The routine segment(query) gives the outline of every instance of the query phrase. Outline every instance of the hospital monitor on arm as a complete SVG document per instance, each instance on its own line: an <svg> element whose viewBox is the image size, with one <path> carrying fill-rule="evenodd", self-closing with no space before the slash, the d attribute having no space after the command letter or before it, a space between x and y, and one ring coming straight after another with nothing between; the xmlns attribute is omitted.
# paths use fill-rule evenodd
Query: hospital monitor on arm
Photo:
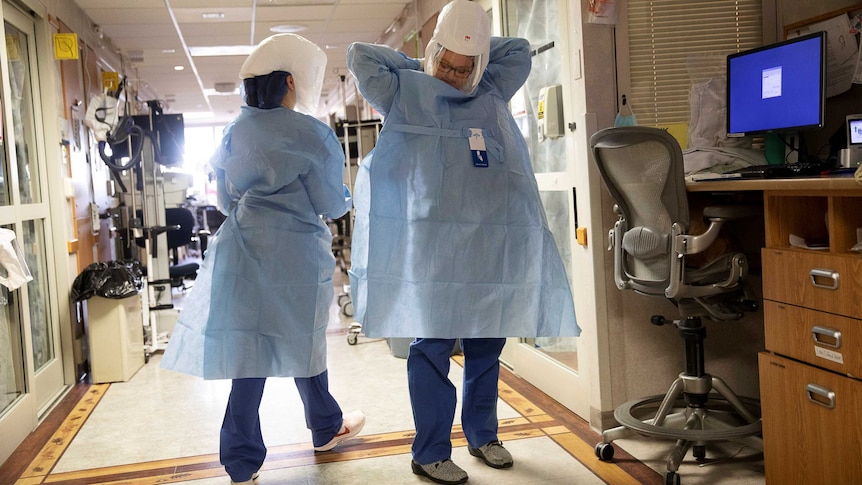
<svg viewBox="0 0 862 485"><path fill-rule="evenodd" d="M826 33L821 31L727 56L727 136L741 136L774 133L792 133L823 128L825 115L826 61Z"/></svg>

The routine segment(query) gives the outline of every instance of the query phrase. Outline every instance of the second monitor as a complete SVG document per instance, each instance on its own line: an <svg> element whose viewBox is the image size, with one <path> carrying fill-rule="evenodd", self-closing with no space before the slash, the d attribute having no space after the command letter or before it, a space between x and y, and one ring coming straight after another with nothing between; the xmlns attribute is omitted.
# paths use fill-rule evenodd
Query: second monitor
<svg viewBox="0 0 862 485"><path fill-rule="evenodd" d="M840 152L840 163L842 167L849 168L859 166L862 161L862 114L854 114L846 116L846 131L847 147Z"/></svg>

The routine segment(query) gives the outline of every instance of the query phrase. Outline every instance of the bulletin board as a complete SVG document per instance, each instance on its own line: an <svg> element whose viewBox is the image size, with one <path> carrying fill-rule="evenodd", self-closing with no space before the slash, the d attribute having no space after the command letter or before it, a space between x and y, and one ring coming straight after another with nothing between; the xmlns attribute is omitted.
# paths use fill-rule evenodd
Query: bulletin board
<svg viewBox="0 0 862 485"><path fill-rule="evenodd" d="M862 51L860 43L860 31L862 31L862 2L844 8L835 10L784 26L784 39L789 38L819 30L827 30L829 44L835 36L846 32L847 36L834 46L830 45L830 50L848 46L854 49L854 57L844 56L845 65L836 67L835 51L828 53L827 80L830 84L841 78L847 78L843 88L837 87L837 94L830 94L830 90L836 86L827 86L826 114L826 122L823 129L803 134L810 150L815 149L821 157L845 147L846 139L844 125L846 115L859 113L862 108ZM839 34L834 30L841 27Z"/></svg>
<svg viewBox="0 0 862 485"><path fill-rule="evenodd" d="M786 38L793 33L800 34L802 29L812 24L824 21L842 14L845 14L852 18L862 14L862 3L857 3L857 4L844 8L825 13L797 22L784 26L784 38Z"/></svg>

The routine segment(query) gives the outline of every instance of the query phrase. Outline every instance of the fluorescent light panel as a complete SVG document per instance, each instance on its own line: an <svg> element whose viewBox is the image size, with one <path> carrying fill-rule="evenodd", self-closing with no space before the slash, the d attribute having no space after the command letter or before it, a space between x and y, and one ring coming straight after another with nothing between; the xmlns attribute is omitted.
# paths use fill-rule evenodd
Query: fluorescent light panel
<svg viewBox="0 0 862 485"><path fill-rule="evenodd" d="M224 92L213 89L208 88L204 89L204 96L223 96L238 95L240 92L238 87L233 90L234 91L228 92Z"/></svg>
<svg viewBox="0 0 862 485"><path fill-rule="evenodd" d="M269 28L270 31L278 33L292 33L301 32L307 30L307 26L299 24L281 24Z"/></svg>
<svg viewBox="0 0 862 485"><path fill-rule="evenodd" d="M218 56L248 56L256 46L250 45L235 45L233 46L197 46L199 47L190 46L189 49L191 56L195 57Z"/></svg>
<svg viewBox="0 0 862 485"><path fill-rule="evenodd" d="M256 0L257 6L259 8L273 6L271 7L282 6L319 6L332 5L336 4L338 0L319 0L315 1L307 0Z"/></svg>

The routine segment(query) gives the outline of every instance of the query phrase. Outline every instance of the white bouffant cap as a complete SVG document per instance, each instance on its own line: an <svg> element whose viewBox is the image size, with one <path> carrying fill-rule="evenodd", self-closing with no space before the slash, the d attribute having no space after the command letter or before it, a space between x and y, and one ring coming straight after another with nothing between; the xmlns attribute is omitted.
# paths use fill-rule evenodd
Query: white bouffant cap
<svg viewBox="0 0 862 485"><path fill-rule="evenodd" d="M327 60L325 52L316 45L303 37L295 34L286 33L273 35L258 44L243 64L239 74L240 79L246 79L269 74L275 71L286 71L293 75L296 87L297 101L297 108L302 111L313 115L317 109L323 82Z"/></svg>

